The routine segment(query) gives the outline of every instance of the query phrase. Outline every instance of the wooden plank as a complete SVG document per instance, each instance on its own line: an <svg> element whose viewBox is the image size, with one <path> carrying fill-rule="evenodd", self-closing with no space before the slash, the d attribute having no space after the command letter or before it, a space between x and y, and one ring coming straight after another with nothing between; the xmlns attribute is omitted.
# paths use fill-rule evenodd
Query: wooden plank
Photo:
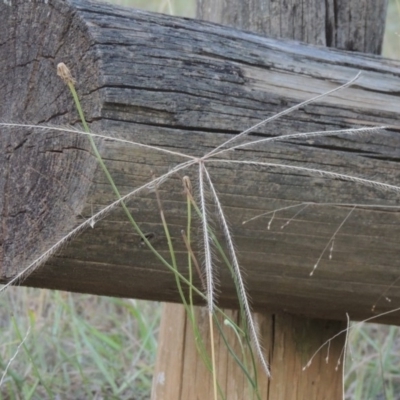
<svg viewBox="0 0 400 400"><path fill-rule="evenodd" d="M158 339L158 349L156 367L154 372L152 394L152 400L156 400L164 397L164 393L168 393L169 399L180 399L181 385L178 383L184 367L183 362L189 353L185 354L183 346L174 346L173 343L184 343L186 336L186 319L184 307L178 304L170 304L164 303L163 307Z"/></svg>
<svg viewBox="0 0 400 400"><path fill-rule="evenodd" d="M342 327L341 322L310 320L305 325L305 319L297 316L280 314L276 316L275 323L274 347L275 352L273 356L274 376L271 382L270 398L282 400L287 399L342 399L343 393L342 370L344 346L344 335L333 340L330 345L318 352L308 369L302 370L320 346L335 336ZM340 360L341 365L337 365ZM290 373L290 379L287 378Z"/></svg>
<svg viewBox="0 0 400 400"><path fill-rule="evenodd" d="M355 86L259 129L257 139L290 133L358 126L390 125L394 127L380 134L293 140L234 152L228 157L319 168L395 184L400 181L397 165L400 142L398 123L399 63L371 55L344 52L266 38L201 21L176 18L82 1L43 3L17 1L0 5L0 36L4 38L0 60L0 94L9 101L0 104L1 121L78 125L78 118L64 84L54 75L57 62L67 62L78 82L78 90L93 131L200 156L247 127L294 104L342 84L362 70L363 75ZM256 309L282 310L314 317L344 319L346 310L354 320L371 316L371 307L386 290L392 303L378 302L377 311L385 311L400 305L397 279L400 254L396 239L400 215L390 207L398 205L398 194L339 180L328 180L294 171L243 166L227 166L210 162L208 166L234 234L243 268L247 271L247 285ZM0 176L1 242L1 280L7 282L78 224L116 199L91 153L85 137L57 132L1 128L2 172ZM23 282L28 285L108 295L179 302L173 275L148 251L119 209L80 236ZM101 153L123 195L159 176L185 159L106 140L100 142ZM197 176L194 167L172 177L158 188L183 274L187 260L180 230L186 227L185 200L182 191L182 177L189 174L195 186ZM130 202L131 211L158 251L169 257L154 192L143 192ZM326 252L313 278L309 274L336 230L349 213L349 206L309 206L283 229L299 208L278 212L269 230L269 216L244 225L243 221L262 213L307 202L363 203L370 206L356 209L336 237L332 261ZM236 296L229 272L220 266L220 306L237 307ZM383 321L399 324L399 316L389 315ZM21 26L36 28L31 36ZM375 209L374 204L387 205L385 209Z"/></svg>
<svg viewBox="0 0 400 400"><path fill-rule="evenodd" d="M338 361L342 362L345 335L341 335L331 341L330 345L317 352L319 347L334 336L342 325L340 321L310 320L305 325L304 318L281 313L276 315L264 312L255 316L260 328L260 336L271 369L272 379L268 380L259 364L257 371L259 395L262 400L307 400L311 399L332 400L342 400L342 372ZM160 332L160 349L153 386L152 400L213 399L212 378L196 348L195 338L188 318L182 311L184 307L174 304L165 304L162 325ZM218 335L215 342L218 381L226 399L256 398L238 365L231 356ZM197 306L195 314L208 350L210 345L207 310ZM234 350L241 354L242 349L232 328L224 326L224 332ZM232 311L226 311L229 317L237 321L239 313ZM304 368L316 352L309 367ZM158 377L163 376L162 385ZM184 358L182 368L182 354Z"/></svg>
<svg viewBox="0 0 400 400"><path fill-rule="evenodd" d="M265 36L298 40L312 44L354 51L377 54L381 54L387 6L387 0L328 0L324 1L316 0L294 0L282 2L271 0L254 0L250 1L234 0L223 0L219 1L205 0L198 0L197 5L197 14L198 18L257 33Z"/></svg>

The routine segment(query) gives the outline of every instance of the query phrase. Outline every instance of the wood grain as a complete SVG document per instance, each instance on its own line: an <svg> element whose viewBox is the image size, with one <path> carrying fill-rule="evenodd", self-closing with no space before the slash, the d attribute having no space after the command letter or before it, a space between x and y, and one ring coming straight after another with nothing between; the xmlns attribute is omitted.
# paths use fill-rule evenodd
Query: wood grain
<svg viewBox="0 0 400 400"><path fill-rule="evenodd" d="M327 400L342 399L342 378L341 367L337 371L338 362L343 362L342 353L344 342L344 335L336 337L329 345L316 353L308 368L304 368L311 359L318 348L335 335L341 325L340 321L310 320L305 324L304 318L281 313L276 315L264 313L254 317L260 321L260 338L263 344L265 354L270 364L272 379L266 379L262 367L257 365L258 394L262 400L301 400L316 399ZM190 321L185 314L182 305L164 304L163 316L159 334L161 338L153 383L152 400L168 400L209 399L213 398L212 377L196 349L196 345ZM215 337L216 365L218 384L227 399L256 398L247 379L222 342L221 335ZM206 309L198 307L194 313L206 347L209 352L211 343L209 333L208 314ZM221 319L224 332L232 349L241 357L243 350L232 328L224 325ZM237 323L239 318L238 313L234 311L225 311L228 317ZM249 367L250 376L254 379L253 370Z"/></svg>
<svg viewBox="0 0 400 400"><path fill-rule="evenodd" d="M331 358L329 368L322 358L328 347L317 353L317 359L304 371L312 355L329 335L333 337L345 328L345 322L323 322L305 317L295 317L283 312L271 313L266 309L254 316L257 326L263 327L259 340L266 342L267 347L264 352L268 365L273 368L271 382L261 365L256 364L255 371L248 362L246 368L256 383L257 398L272 399L342 399L343 395L342 390L343 362L335 366ZM205 374L204 360L198 354L197 338L193 340L194 332L189 332L187 337L181 335L183 324L190 325L190 319L183 314L184 306L164 302L163 309L159 351L153 382L152 400L174 400L178 398L214 398L210 374ZM238 367L238 363L229 353L225 342L220 338L220 331L212 343L216 357L216 371L219 387L225 398L256 398L245 375ZM263 16L258 2L245 3L247 7L252 6L251 13L243 10L244 3L238 4L234 2L227 4L223 0L211 2L200 2L198 9L200 17L218 22L224 21L235 27L244 25L253 32L260 32L259 18ZM204 318L206 310L196 309L196 324L207 344L209 354L211 344L208 319ZM241 360L245 352L239 343L239 339L231 328L224 328L227 340ZM339 335L334 344L335 359L341 359L341 350L344 346L344 334ZM318 35L320 28L319 24L308 24L307 28L313 31L311 36ZM225 309L225 314L238 324L238 314ZM315 10L309 2L308 9L303 10L311 18ZM290 13L285 16L283 25L291 26ZM215 12L218 7L223 8L223 12L219 14ZM238 6L242 6L241 11L236 17ZM236 15L227 22L227 15ZM284 5L280 4L282 13L286 11ZM199 360L204 364L197 367ZM308 35L308 40L314 40ZM176 388L182 388L179 393ZM326 330L329 325L332 329Z"/></svg>
<svg viewBox="0 0 400 400"><path fill-rule="evenodd" d="M249 31L270 37L298 40L303 42L346 50L377 54L381 54L387 6L387 0L328 0L324 1L316 0L250 0L246 1L238 0L223 0L219 1L207 0L197 0L197 14L198 18Z"/></svg>
<svg viewBox="0 0 400 400"><path fill-rule="evenodd" d="M371 179L396 185L400 180L399 160L398 95L400 91L400 63L375 56L321 48L284 40L271 39L202 21L175 18L85 1L62 2L56 0L49 3L18 1L0 5L0 35L2 44L0 62L0 95L9 100L0 104L0 120L14 122L80 125L69 94L54 72L59 61L67 63L78 82L78 90L92 131L200 156L255 123L301 101L342 84L362 70L364 74L353 87L289 115L257 131L252 140L290 133L364 126L389 125L393 128L377 134L284 141L230 153L229 158L281 163L318 168ZM379 301L376 311L385 311L400 305L398 285L400 251L398 247L399 213L390 207L398 205L398 194L339 180L333 180L286 170L209 163L210 172L233 231L254 307L332 319L344 319L346 310L354 320L371 316L371 307L386 290L392 302ZM1 242L1 282L7 282L72 228L116 199L82 136L38 130L1 128L2 172L0 176ZM155 258L132 229L119 208L93 228L86 231L22 283L28 285L90 293L168 301L180 301L173 275ZM159 176L186 159L107 140L99 141L102 155L123 195L152 179L153 174ZM180 231L186 227L185 204L181 179L187 173L196 187L196 169L189 169L161 184L159 191L182 273L186 273L186 254ZM143 192L128 204L134 216L160 253L169 257L155 197L153 192ZM281 226L295 215L295 209L278 212L268 230L269 216L242 226L242 222L259 214L304 202L367 204L357 209L336 236L332 261L326 253L312 279L309 274L330 239L350 210L349 206L309 206L282 230ZM238 304L229 271L217 264L220 284L219 305L233 308ZM399 315L383 317L384 322L399 323ZM379 210L367 205L387 205Z"/></svg>

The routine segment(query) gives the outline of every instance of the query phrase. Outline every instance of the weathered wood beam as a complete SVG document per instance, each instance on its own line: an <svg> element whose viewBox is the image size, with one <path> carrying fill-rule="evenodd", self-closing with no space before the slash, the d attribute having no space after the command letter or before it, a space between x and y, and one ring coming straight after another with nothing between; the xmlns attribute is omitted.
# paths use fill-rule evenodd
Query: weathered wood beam
<svg viewBox="0 0 400 400"><path fill-rule="evenodd" d="M389 125L394 127L380 134L292 140L235 151L228 157L318 168L395 184L400 181L398 123L399 63L374 56L320 48L282 40L274 40L204 22L164 16L83 1L62 2L56 0L49 3L19 1L0 4L0 94L3 101L0 105L0 120L38 124L79 124L68 90L55 74L56 65L63 60L72 70L92 131L200 156L247 127L294 104L342 84L363 70L363 75L353 87L289 115L257 131L256 139L284 134L363 126ZM316 317L344 319L346 310L354 320L371 316L371 307L398 277L400 249L397 244L400 216L391 206L398 205L398 194L340 180L329 180L293 171L209 163L209 167L234 233L242 264L247 273L247 284L255 308L268 308ZM1 281L5 283L79 223L116 199L95 161L86 138L73 134L24 129L1 129L0 205L2 220L1 229ZM118 210L71 242L68 247L23 282L29 285L90 293L179 302L173 275L154 257L131 228L122 211ZM107 140L101 142L102 153L123 195L163 173L184 159ZM178 255L179 266L184 274L186 255L180 232L187 225L181 179L185 173L196 181L195 167L167 180L159 189ZM154 193L141 193L130 202L131 211L156 248L168 258L167 248ZM294 215L298 208L277 213L270 229L267 216L242 226L242 221L262 213L306 202L381 204L387 208L357 207L336 236L332 261L326 253L312 278L309 273L352 206L309 206L284 229L280 227ZM234 307L237 299L229 272L221 268L219 305ZM377 311L389 310L400 304L400 296L396 282L387 293L392 303L379 302ZM400 324L400 317L391 314L382 321Z"/></svg>
<svg viewBox="0 0 400 400"><path fill-rule="evenodd" d="M303 42L346 50L377 54L381 54L385 24L387 6L388 0L295 0L287 1L265 0L222 0L218 1L206 0L197 0L197 17L206 20L261 34L265 36L298 40Z"/></svg>

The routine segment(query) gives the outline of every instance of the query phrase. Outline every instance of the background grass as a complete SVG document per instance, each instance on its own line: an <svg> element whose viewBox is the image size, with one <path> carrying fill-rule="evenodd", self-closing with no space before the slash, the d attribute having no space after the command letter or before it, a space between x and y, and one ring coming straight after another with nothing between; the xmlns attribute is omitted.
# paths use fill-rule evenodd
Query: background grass
<svg viewBox="0 0 400 400"><path fill-rule="evenodd" d="M32 328L30 334L11 366L1 389L1 399L120 399L145 399L149 398L153 368L157 345L156 339L160 316L160 309L158 303L121 299L29 288L12 288L0 297L0 335L1 339L0 364L2 370L11 358L30 324Z"/></svg>
<svg viewBox="0 0 400 400"><path fill-rule="evenodd" d="M11 364L0 391L0 399L149 399L151 386L152 373L156 354L160 308L158 303L69 293L38 289L13 287L0 297L0 375L14 354L30 326L31 332ZM398 327L365 324L354 329L349 338L349 350L346 363L346 399L369 400L400 399L400 331ZM117 4L134 6L143 9L191 17L195 15L194 0L115 0ZM398 0L391 0L389 6L383 55L393 58L400 58L400 39L396 33L400 28L400 5Z"/></svg>

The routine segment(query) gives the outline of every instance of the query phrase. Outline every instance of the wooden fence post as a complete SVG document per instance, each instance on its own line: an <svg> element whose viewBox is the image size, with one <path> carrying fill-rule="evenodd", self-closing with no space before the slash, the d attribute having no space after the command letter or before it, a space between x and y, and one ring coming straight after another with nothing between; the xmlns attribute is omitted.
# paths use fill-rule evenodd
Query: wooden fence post
<svg viewBox="0 0 400 400"><path fill-rule="evenodd" d="M283 313L264 313L254 315L260 329L260 336L271 370L272 378L268 379L260 365L258 365L258 387L260 399L267 400L333 400L342 398L342 373L344 336L337 337L331 343L316 354L309 368L303 369L319 347L326 341L332 338L343 325L340 321L310 319ZM153 381L152 400L166 400L213 399L212 376L205 366L204 362L197 350L193 332L183 306L164 302L159 338L158 356ZM251 399L253 394L243 373L229 353L223 341L218 336L215 341L217 378L226 399ZM196 318L205 342L210 350L207 309L196 307ZM224 332L233 348L240 353L240 348L232 328L226 327ZM237 311L224 310L234 321L239 317Z"/></svg>

